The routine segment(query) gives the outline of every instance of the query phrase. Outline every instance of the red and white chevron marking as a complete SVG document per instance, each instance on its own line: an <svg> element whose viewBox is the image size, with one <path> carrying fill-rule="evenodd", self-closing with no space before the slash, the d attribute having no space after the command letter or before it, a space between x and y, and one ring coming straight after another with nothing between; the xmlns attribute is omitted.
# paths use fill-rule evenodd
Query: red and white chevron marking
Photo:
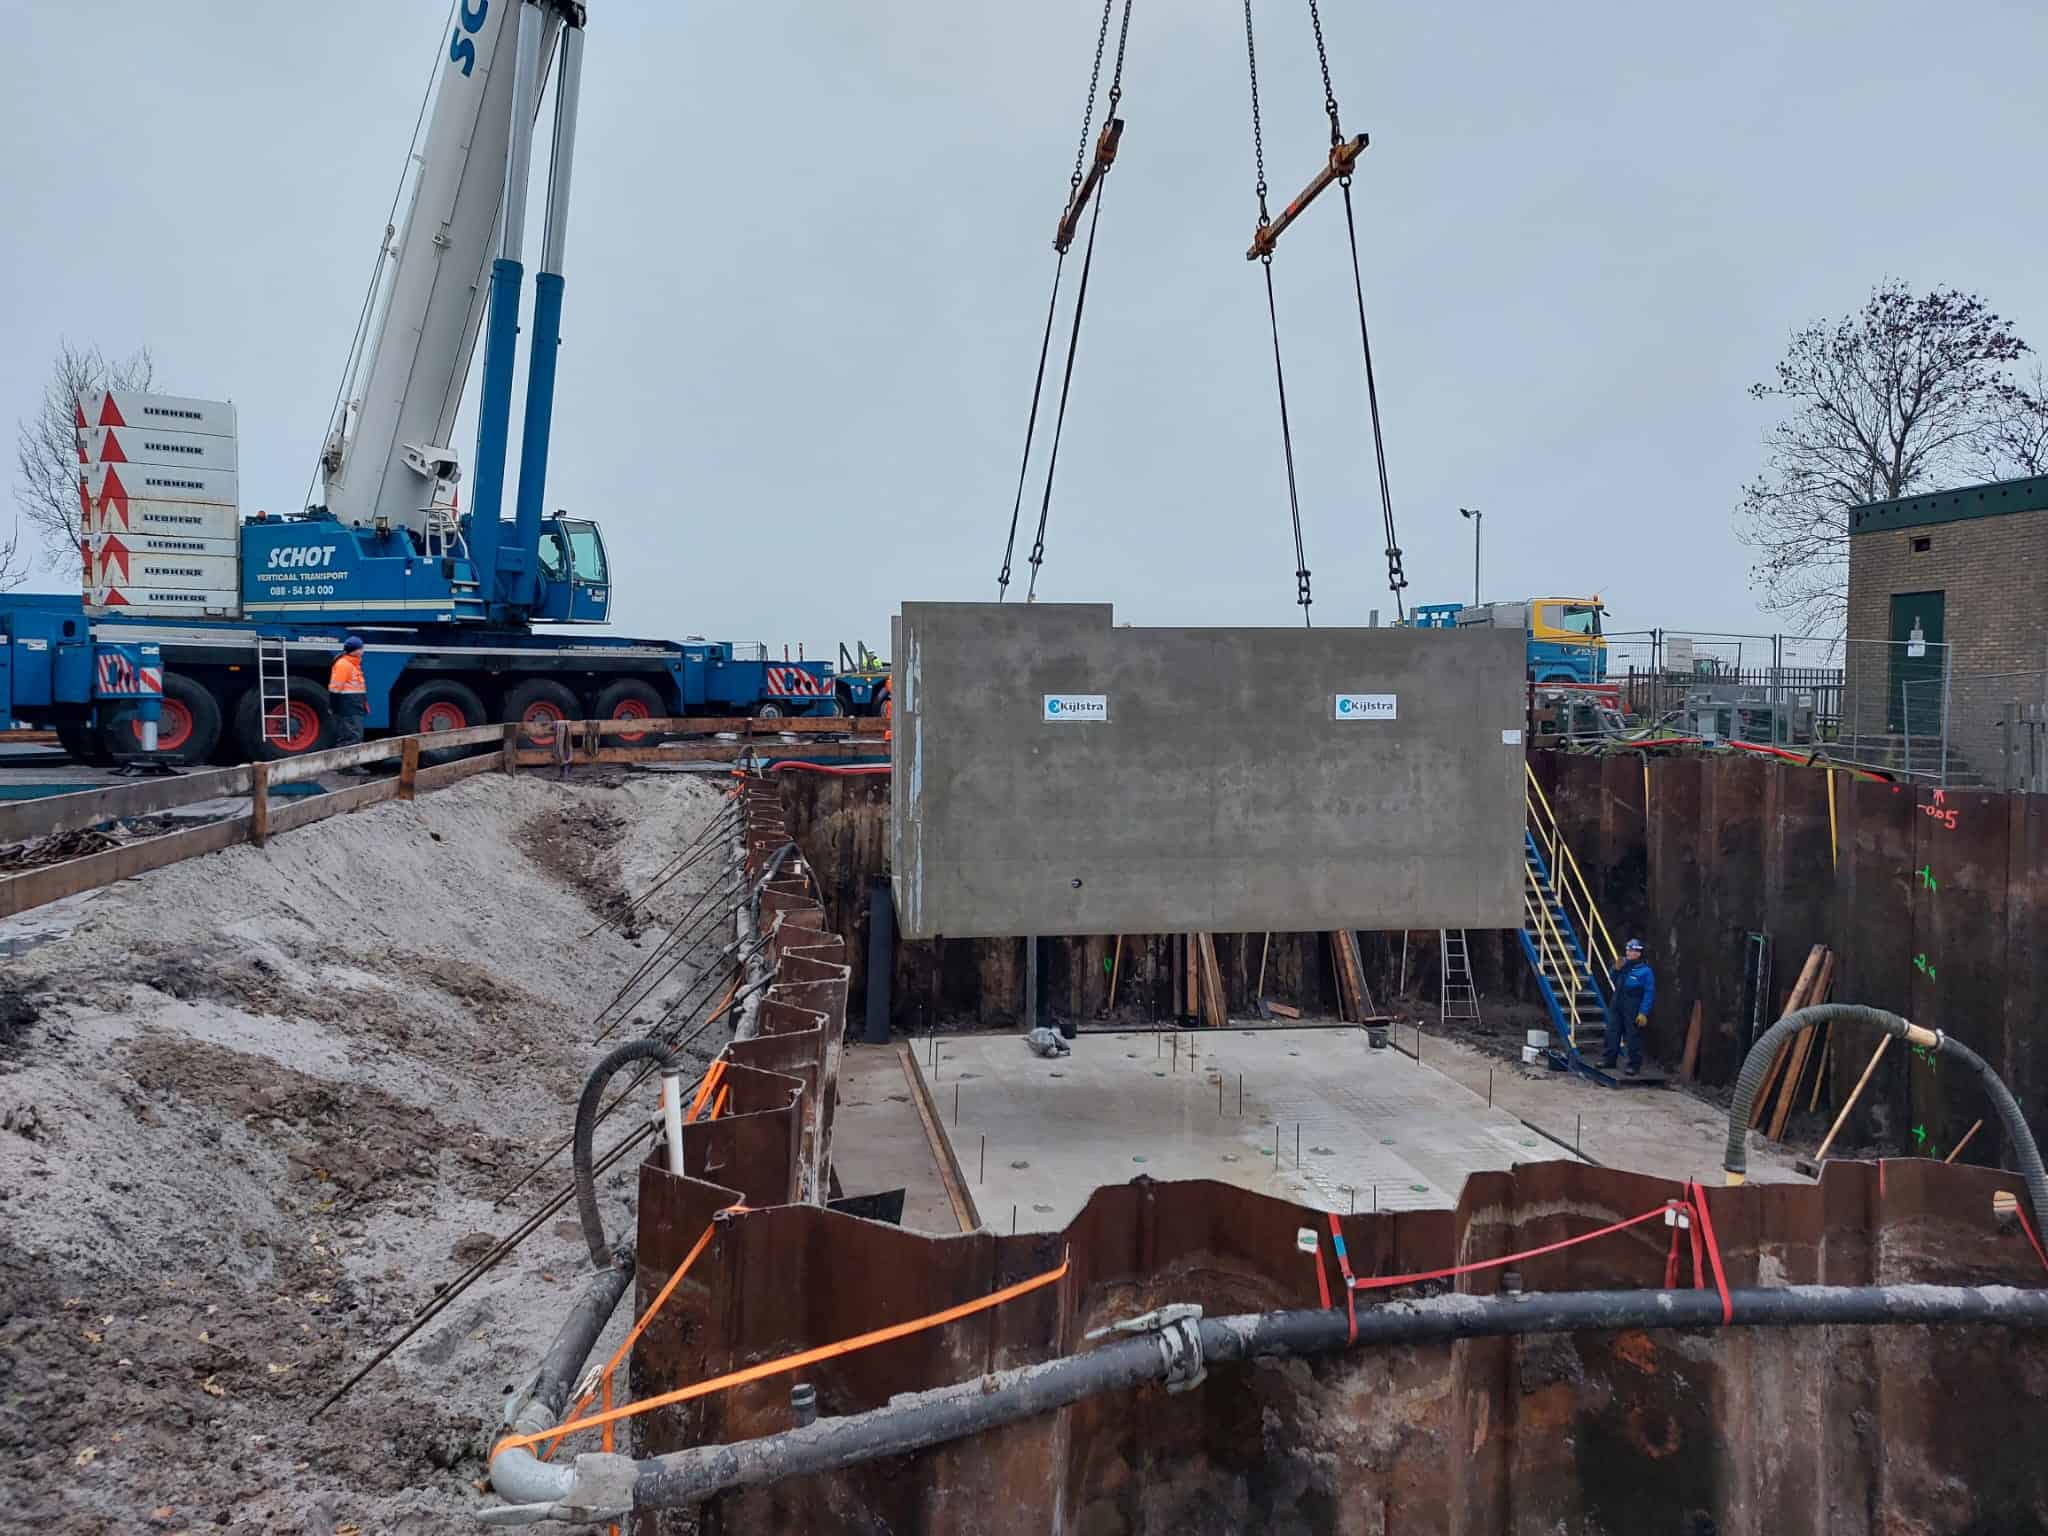
<svg viewBox="0 0 2048 1536"><path fill-rule="evenodd" d="M766 691L773 695L791 697L825 697L831 693L830 685L806 669L797 666L771 665L766 668Z"/></svg>

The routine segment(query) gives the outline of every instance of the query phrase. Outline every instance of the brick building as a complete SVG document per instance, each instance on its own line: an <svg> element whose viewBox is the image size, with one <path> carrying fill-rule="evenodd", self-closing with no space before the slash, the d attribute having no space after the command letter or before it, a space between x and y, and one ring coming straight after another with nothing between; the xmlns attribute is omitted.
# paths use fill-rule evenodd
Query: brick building
<svg viewBox="0 0 2048 1536"><path fill-rule="evenodd" d="M1948 675L1950 747L1969 768L1996 783L2011 746L2007 733L2014 703L2040 708L2048 695L2048 476L2037 476L1870 504L1851 509L1844 734L1939 737L1944 674Z"/></svg>

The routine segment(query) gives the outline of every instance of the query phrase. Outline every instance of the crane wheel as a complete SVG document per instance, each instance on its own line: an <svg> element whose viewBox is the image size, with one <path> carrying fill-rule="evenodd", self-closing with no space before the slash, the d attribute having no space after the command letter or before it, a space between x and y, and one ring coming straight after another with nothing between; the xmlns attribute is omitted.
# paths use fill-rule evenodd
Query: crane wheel
<svg viewBox="0 0 2048 1536"><path fill-rule="evenodd" d="M209 690L191 677L167 670L164 674L157 748L152 760L183 765L209 761L221 737L221 709ZM126 701L108 711L100 732L104 754L118 762L145 757L139 705Z"/></svg>
<svg viewBox="0 0 2048 1536"><path fill-rule="evenodd" d="M521 724L521 745L526 748L551 747L554 741L554 728L558 723L579 718L580 706L576 695L567 686L548 678L531 678L514 686L506 694L502 716L505 722Z"/></svg>
<svg viewBox="0 0 2048 1536"><path fill-rule="evenodd" d="M597 694L594 708L595 718L602 720L654 720L665 717L666 708L658 691L645 681L635 678L624 678L610 683ZM665 733L650 729L609 736L608 741L630 748L658 746L665 738Z"/></svg>
<svg viewBox="0 0 2048 1536"><path fill-rule="evenodd" d="M288 678L286 704L281 718L272 720L267 734L261 698L255 686L248 689L236 705L234 727L238 744L248 761L273 761L333 747L336 724L326 688L308 678Z"/></svg>
<svg viewBox="0 0 2048 1536"><path fill-rule="evenodd" d="M455 679L435 679L415 685L401 699L393 718L396 731L402 735L454 730L490 723L488 713L477 692ZM479 747L452 747L422 751L421 761L431 765L455 760L489 748Z"/></svg>

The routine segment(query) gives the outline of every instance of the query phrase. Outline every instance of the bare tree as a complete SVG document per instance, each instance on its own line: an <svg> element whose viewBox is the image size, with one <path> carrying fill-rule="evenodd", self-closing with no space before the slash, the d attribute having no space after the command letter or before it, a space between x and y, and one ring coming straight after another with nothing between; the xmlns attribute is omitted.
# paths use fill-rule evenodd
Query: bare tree
<svg viewBox="0 0 2048 1536"><path fill-rule="evenodd" d="M21 531L18 518L11 524L9 533L0 543L0 593L9 590L21 584L26 578L28 567L26 553L20 549Z"/></svg>
<svg viewBox="0 0 2048 1536"><path fill-rule="evenodd" d="M1849 508L1975 477L2011 383L2008 368L2029 347L1979 296L1945 288L1915 296L1901 281L1880 283L1860 311L1835 322L1816 322L1794 332L1772 380L1751 386L1753 399L1784 402L1789 413L1766 433L1765 471L1743 491L1735 519L1741 538L1758 553L1750 575L1765 610L1791 614L1807 633L1839 632L1845 616Z"/></svg>
<svg viewBox="0 0 2048 1536"><path fill-rule="evenodd" d="M1991 480L2048 474L2048 377L2038 365L2028 381L2006 385L1994 405L1979 472L1983 479Z"/></svg>
<svg viewBox="0 0 2048 1536"><path fill-rule="evenodd" d="M47 385L35 413L18 421L15 498L23 516L38 535L48 555L68 570L77 566L83 533L78 484L78 452L75 435L76 401L82 393L101 390L149 391L155 380L153 358L146 346L124 359L110 360L96 347L79 348L62 341Z"/></svg>

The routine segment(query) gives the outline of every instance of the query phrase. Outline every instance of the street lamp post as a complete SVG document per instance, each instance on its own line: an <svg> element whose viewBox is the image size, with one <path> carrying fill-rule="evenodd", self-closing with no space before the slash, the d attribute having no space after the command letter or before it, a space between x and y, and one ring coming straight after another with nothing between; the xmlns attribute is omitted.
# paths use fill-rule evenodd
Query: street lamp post
<svg viewBox="0 0 2048 1536"><path fill-rule="evenodd" d="M1474 528L1474 607L1479 606L1481 601L1480 584L1481 532L1484 513L1479 509L1471 509L1460 507L1461 517L1472 520Z"/></svg>

